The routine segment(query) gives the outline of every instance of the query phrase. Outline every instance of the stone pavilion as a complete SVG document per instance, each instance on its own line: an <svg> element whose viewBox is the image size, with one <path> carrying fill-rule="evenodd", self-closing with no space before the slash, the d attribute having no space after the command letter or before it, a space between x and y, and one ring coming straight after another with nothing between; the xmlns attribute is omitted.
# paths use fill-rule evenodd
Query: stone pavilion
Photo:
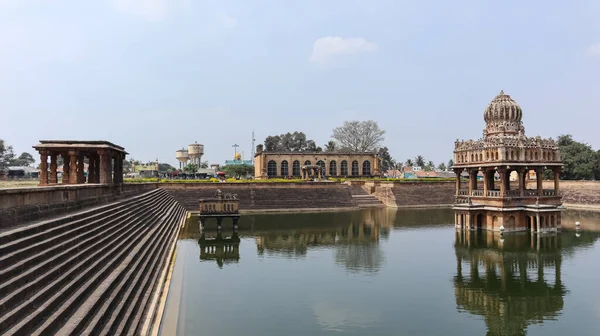
<svg viewBox="0 0 600 336"><path fill-rule="evenodd" d="M526 137L522 119L522 109L510 96L501 91L491 102L484 111L484 119L486 123L482 138L478 140L457 140L455 144L453 169L456 174L455 226L461 229L477 229L508 232L517 231L557 231L560 227L561 197L559 191L559 176L562 166L561 158L556 142L552 139L543 139L539 137ZM544 188L543 176L552 176L551 188ZM527 180L531 170L535 171L536 182ZM466 183L461 182L461 175L464 171L469 174ZM517 180L511 183L510 174L517 175ZM483 175L481 181L478 180L478 174Z"/></svg>

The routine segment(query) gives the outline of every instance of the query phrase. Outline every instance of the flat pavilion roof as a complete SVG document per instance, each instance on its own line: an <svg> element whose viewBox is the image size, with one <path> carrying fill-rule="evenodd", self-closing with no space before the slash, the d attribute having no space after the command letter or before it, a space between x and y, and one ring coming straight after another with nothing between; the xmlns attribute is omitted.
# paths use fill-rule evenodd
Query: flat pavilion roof
<svg viewBox="0 0 600 336"><path fill-rule="evenodd" d="M107 141L90 141L68 140L39 140L40 144L33 146L36 150L43 149L76 149L80 150L91 149L109 149L127 154L123 147L119 146Z"/></svg>

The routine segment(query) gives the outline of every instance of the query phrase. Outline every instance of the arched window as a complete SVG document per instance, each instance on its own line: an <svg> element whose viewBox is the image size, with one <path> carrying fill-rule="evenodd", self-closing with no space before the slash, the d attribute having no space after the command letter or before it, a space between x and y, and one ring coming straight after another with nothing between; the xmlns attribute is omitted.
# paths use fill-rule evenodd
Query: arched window
<svg viewBox="0 0 600 336"><path fill-rule="evenodd" d="M354 160L352 163L352 176L358 176L359 174L359 168L358 161Z"/></svg>
<svg viewBox="0 0 600 336"><path fill-rule="evenodd" d="M479 154L479 161L483 161L483 154Z"/></svg>
<svg viewBox="0 0 600 336"><path fill-rule="evenodd" d="M471 154L471 162L472 162L476 161L474 159L474 154Z"/></svg>
<svg viewBox="0 0 600 336"><path fill-rule="evenodd" d="M499 156L497 150L495 153L495 160L498 160Z"/></svg>
<svg viewBox="0 0 600 336"><path fill-rule="evenodd" d="M346 160L343 160L341 163L341 175L343 176L347 176L348 174L348 164Z"/></svg>
<svg viewBox="0 0 600 336"><path fill-rule="evenodd" d="M544 161L545 159L546 161L546 153L544 150L542 156Z"/></svg>
<svg viewBox="0 0 600 336"><path fill-rule="evenodd" d="M335 160L331 160L333 161L330 161L329 171L329 175L332 176L337 176L337 164Z"/></svg>
<svg viewBox="0 0 600 336"><path fill-rule="evenodd" d="M371 174L371 165L370 161L366 160L363 162L362 171L362 175L365 176L370 176Z"/></svg>
<svg viewBox="0 0 600 336"><path fill-rule="evenodd" d="M292 166L292 175L295 176L301 176L300 162L298 160L294 160Z"/></svg>
<svg viewBox="0 0 600 336"><path fill-rule="evenodd" d="M316 165L320 166L321 174L324 175L325 175L326 169L325 170L325 165L324 161L320 160L318 161L317 161Z"/></svg>
<svg viewBox="0 0 600 336"><path fill-rule="evenodd" d="M273 160L272 160L268 162L267 167L267 173L268 177L272 177L277 176L277 165L275 161Z"/></svg>
<svg viewBox="0 0 600 336"><path fill-rule="evenodd" d="M538 160L538 152L536 152L538 151L534 152L534 160Z"/></svg>
<svg viewBox="0 0 600 336"><path fill-rule="evenodd" d="M289 161L285 160L281 162L281 176L288 176L289 174L289 169L288 162Z"/></svg>
<svg viewBox="0 0 600 336"><path fill-rule="evenodd" d="M313 165L312 164L310 160L306 160L304 163L305 166Z"/></svg>

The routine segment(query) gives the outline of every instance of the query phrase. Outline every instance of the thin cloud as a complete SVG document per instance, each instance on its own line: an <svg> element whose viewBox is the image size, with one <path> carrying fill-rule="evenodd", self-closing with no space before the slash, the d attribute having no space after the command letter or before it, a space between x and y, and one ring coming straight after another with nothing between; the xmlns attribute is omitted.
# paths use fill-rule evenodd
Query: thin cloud
<svg viewBox="0 0 600 336"><path fill-rule="evenodd" d="M600 57L600 43L596 43L588 47L587 52L589 56L596 57Z"/></svg>
<svg viewBox="0 0 600 336"><path fill-rule="evenodd" d="M169 0L113 0L113 4L116 9L117 10L122 13L141 17L148 20L157 21L164 19L167 13Z"/></svg>
<svg viewBox="0 0 600 336"><path fill-rule="evenodd" d="M223 24L226 28L233 29L238 25L237 19L230 15L223 13L218 16L219 21Z"/></svg>
<svg viewBox="0 0 600 336"><path fill-rule="evenodd" d="M337 36L326 36L328 37L323 37L316 40L313 46L313 51L309 61L315 63L325 64L334 59L335 58L347 55L353 55L368 52L373 52L377 50L378 46L376 43L368 41L363 38L345 38Z"/></svg>

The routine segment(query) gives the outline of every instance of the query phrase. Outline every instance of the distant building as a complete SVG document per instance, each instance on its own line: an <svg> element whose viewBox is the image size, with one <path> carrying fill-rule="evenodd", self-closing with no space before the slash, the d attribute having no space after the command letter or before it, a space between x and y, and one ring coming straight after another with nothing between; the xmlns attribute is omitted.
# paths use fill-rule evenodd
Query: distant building
<svg viewBox="0 0 600 336"><path fill-rule="evenodd" d="M8 167L6 175L8 179L35 179L39 178L39 170L31 167L21 166L19 167Z"/></svg>
<svg viewBox="0 0 600 336"><path fill-rule="evenodd" d="M139 176L143 178L155 178L159 177L159 172L158 159L156 162L152 162L145 164L132 164L132 170L131 174Z"/></svg>

